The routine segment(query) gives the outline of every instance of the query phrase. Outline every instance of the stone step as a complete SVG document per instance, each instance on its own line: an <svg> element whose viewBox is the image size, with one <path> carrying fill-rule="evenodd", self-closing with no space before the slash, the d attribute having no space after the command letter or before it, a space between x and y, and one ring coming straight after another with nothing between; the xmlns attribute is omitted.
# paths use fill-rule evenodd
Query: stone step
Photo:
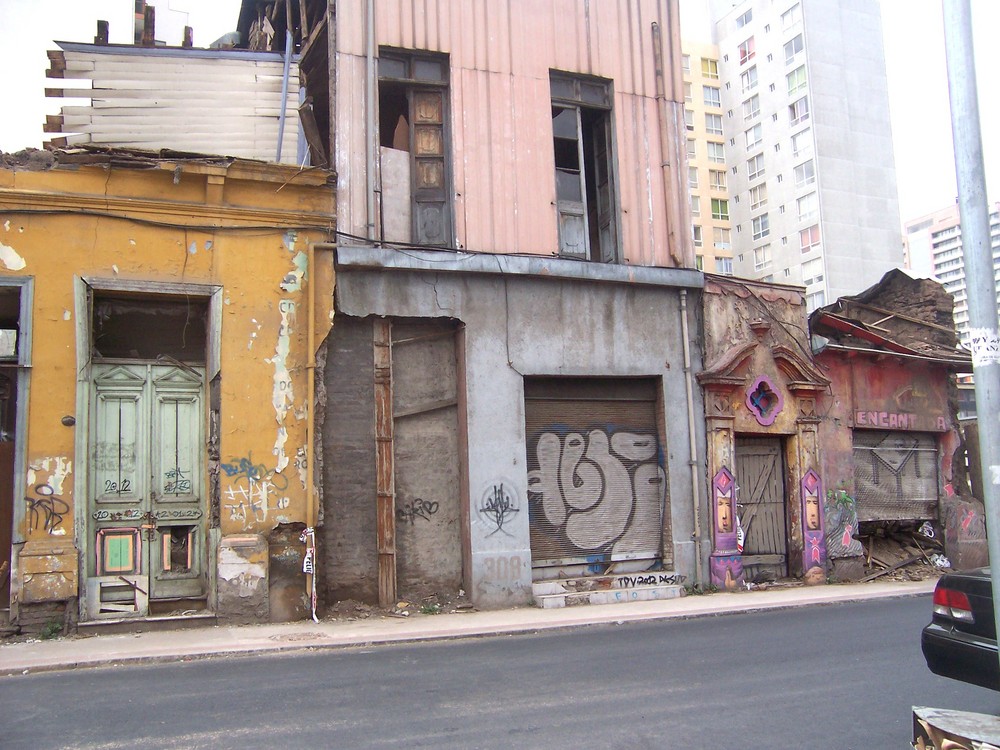
<svg viewBox="0 0 1000 750"><path fill-rule="evenodd" d="M685 595L683 587L678 585L665 585L661 586L639 586L628 588L597 589L586 591L569 591L540 594L536 593L533 598L536 605L541 608L558 608L570 606L626 603L628 602L664 600L678 598Z"/></svg>
<svg viewBox="0 0 1000 750"><path fill-rule="evenodd" d="M533 598L537 606L544 608L554 608L587 604L606 604L643 601L673 599L684 595L683 579L669 572L644 573L542 580L532 583Z"/></svg>
<svg viewBox="0 0 1000 750"><path fill-rule="evenodd" d="M668 571L643 571L630 573L551 578L535 580L532 585L534 594L564 593L571 591L587 591L615 589L628 589L643 586L682 586L685 581L684 576Z"/></svg>

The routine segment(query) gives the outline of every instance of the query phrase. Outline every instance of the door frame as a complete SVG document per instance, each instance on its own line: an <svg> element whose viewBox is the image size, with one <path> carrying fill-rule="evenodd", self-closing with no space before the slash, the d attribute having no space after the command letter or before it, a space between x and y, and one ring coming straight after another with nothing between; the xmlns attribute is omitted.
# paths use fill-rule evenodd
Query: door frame
<svg viewBox="0 0 1000 750"><path fill-rule="evenodd" d="M30 277L16 277L0 276L0 288L19 288L18 352L17 363L16 400L13 472L13 527L11 535L10 564L10 598L9 603L11 620L18 618L19 557L18 553L26 540L23 533L27 505L22 501L26 496L26 447L30 378L32 362L32 319L34 278Z"/></svg>
<svg viewBox="0 0 1000 750"><path fill-rule="evenodd" d="M132 292L154 298L160 296L199 298L208 301L208 330L206 350L204 406L205 410L206 442L210 441L211 384L219 376L221 368L221 340L223 289L222 285L126 280L79 276L74 278L74 309L76 328L76 367L77 373L75 443L76 469L74 473L74 519L76 534L80 588L83 595L89 577L88 552L94 541L89 538L88 509L88 489L90 485L89 449L91 429L92 357L92 314L94 293ZM210 480L206 474L206 509L205 544L208 608L213 611L217 593L217 567L216 552L220 535L219 527L213 525L212 507L217 500ZM87 596L81 595L77 597L80 621L89 621L100 619L87 611Z"/></svg>

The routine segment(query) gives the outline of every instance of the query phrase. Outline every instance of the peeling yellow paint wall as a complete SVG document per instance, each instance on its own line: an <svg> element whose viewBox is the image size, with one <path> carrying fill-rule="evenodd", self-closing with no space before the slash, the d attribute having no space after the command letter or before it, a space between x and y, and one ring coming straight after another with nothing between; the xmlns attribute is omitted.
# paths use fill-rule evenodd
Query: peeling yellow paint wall
<svg viewBox="0 0 1000 750"><path fill-rule="evenodd" d="M315 283L316 346L322 342L331 327L333 304L333 257L329 250L315 250L315 268L308 268L308 245L331 241L335 201L327 172L240 161L183 160L139 168L109 164L62 166L46 171L0 169L0 276L33 278L31 373L26 425L21 425L25 461L14 470L23 473L25 491L14 541L71 541L80 549L91 543L75 525L87 498L74 498L74 473L86 467L87 455L76 455L77 383L77 330L75 290L78 278L222 286L220 346L219 503L221 534L265 534L280 523L306 521L306 473L308 284ZM31 576L41 573L36 557ZM207 445L204 476L209 477Z"/></svg>

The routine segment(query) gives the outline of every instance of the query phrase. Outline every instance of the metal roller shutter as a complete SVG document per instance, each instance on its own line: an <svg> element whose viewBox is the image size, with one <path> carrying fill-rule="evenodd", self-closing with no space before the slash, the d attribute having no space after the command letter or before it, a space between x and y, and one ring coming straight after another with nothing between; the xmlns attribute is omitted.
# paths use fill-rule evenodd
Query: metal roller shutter
<svg viewBox="0 0 1000 750"><path fill-rule="evenodd" d="M563 378L538 378L525 380L525 400L530 536L534 567L663 557L663 522L666 499L666 479L657 423L657 381L650 379L607 380Z"/></svg>
<svg viewBox="0 0 1000 750"><path fill-rule="evenodd" d="M858 521L936 519L938 515L938 451L934 435L925 433L854 430L853 452Z"/></svg>

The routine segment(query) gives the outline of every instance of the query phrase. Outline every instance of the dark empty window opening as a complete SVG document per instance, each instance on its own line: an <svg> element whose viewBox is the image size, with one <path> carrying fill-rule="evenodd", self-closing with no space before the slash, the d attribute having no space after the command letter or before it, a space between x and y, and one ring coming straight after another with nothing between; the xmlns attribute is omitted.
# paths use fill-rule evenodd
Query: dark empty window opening
<svg viewBox="0 0 1000 750"><path fill-rule="evenodd" d="M193 364L204 363L206 359L208 332L208 298L192 297L187 298L128 295L102 295L94 297L92 307L92 356L98 359L158 360L164 357Z"/></svg>
<svg viewBox="0 0 1000 750"><path fill-rule="evenodd" d="M161 529L162 558L161 562L164 572L181 573L187 573L191 571L193 561L192 557L194 542L195 527L186 525L172 526Z"/></svg>
<svg viewBox="0 0 1000 750"><path fill-rule="evenodd" d="M610 82L576 78L553 73L551 78L553 135L559 227L560 254L600 262L615 262L619 260L617 218L612 145L611 96Z"/></svg>

